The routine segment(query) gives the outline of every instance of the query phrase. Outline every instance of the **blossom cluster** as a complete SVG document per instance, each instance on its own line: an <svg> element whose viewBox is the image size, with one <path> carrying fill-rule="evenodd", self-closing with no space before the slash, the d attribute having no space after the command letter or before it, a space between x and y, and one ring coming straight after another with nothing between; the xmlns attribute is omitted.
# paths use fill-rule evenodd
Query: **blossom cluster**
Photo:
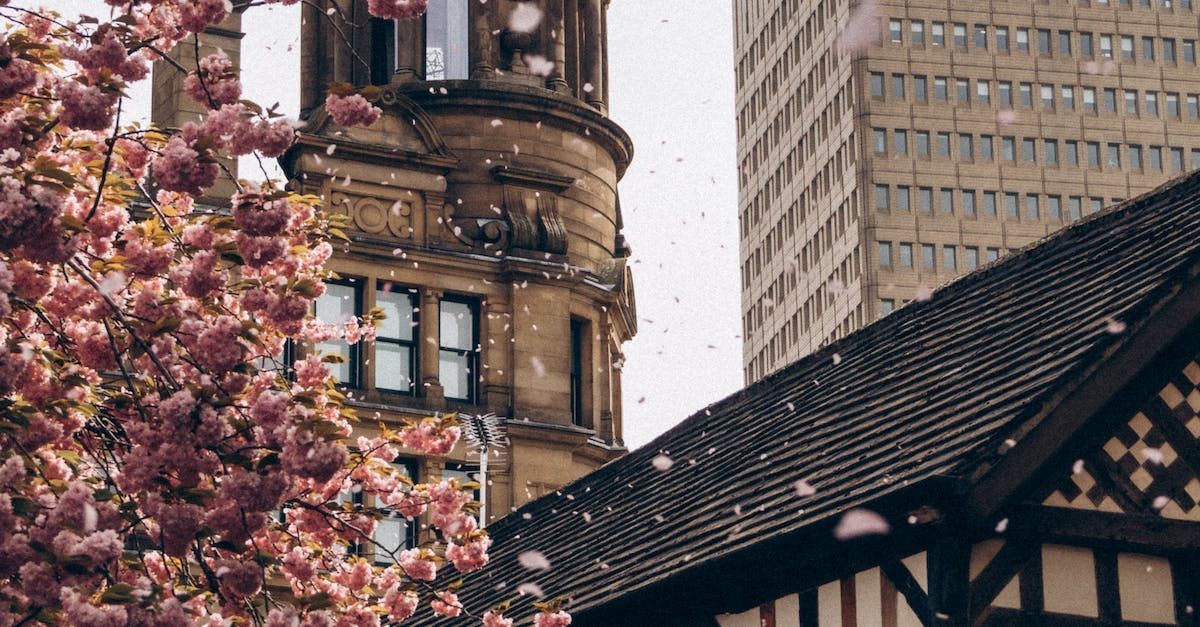
<svg viewBox="0 0 1200 627"><path fill-rule="evenodd" d="M238 191L222 201L212 197L223 160L246 154L281 156L294 141L295 124L243 101L235 67L221 52L201 58L187 72L184 91L208 112L179 128L145 129L120 123L120 95L148 74L150 61L228 17L230 0L109 0L110 19L73 22L12 7L0 0L0 15L10 26L0 43L0 624L211 626L248 622L278 626L373 625L407 619L422 608L450 618L468 613L453 589L438 582L447 563L462 575L486 566L491 539L479 528L470 486L451 480L414 484L390 463L402 449L418 455L446 455L461 436L452 419L430 418L348 444L356 418L333 383L328 365L310 350L289 364L284 346L309 347L332 337L369 341L374 334L370 318L330 327L313 322L313 302L323 294L332 237L345 219L323 210L320 198L291 193L275 182L237 184ZM429 523L424 545L392 554L373 540L375 527L386 511ZM363 97L341 95L329 103L330 114L348 124L370 124L379 114ZM425 9L423 0L370 1L379 17L412 18ZM363 557L363 549L391 557L387 568ZM493 626L512 622L492 611L481 619ZM286 603L273 596L290 587Z"/></svg>

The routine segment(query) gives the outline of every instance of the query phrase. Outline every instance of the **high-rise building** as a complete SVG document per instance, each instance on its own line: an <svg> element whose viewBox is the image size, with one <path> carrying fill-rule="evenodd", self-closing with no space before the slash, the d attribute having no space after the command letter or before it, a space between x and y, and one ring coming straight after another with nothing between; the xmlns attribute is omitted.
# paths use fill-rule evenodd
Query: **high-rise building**
<svg viewBox="0 0 1200 627"><path fill-rule="evenodd" d="M1039 239L1076 218L1155 187L1172 176L1200 166L1200 83L1197 79L1198 8L1193 0L883 0L851 4L843 0L734 0L744 372L748 383L900 306L948 280Z"/></svg>
<svg viewBox="0 0 1200 627"><path fill-rule="evenodd" d="M493 520L623 454L621 388L622 344L637 332L628 247L622 235L617 185L631 159L633 145L623 130L607 117L606 1L582 0L525 2L461 0L432 0L423 19L396 23L369 17L365 0L317 0L302 7L302 126L296 145L280 160L294 190L320 197L328 210L345 215L347 240L328 264L337 273L316 305L316 317L331 323L378 308L386 314L375 341L348 345L343 341L294 348L299 355L315 349L343 358L334 371L361 420L359 434L370 436L383 426L445 413L497 414L508 436L503 448L492 447L486 483L487 519ZM370 127L340 128L322 106L330 86L339 82L365 90L384 115ZM440 477L477 478L480 461L476 451L461 443L446 460L405 455L395 461L420 482ZM175 125L188 118L171 91L179 78L170 64L156 66L156 120ZM377 533L384 546L412 543L417 528L398 516L382 522ZM237 58L237 17L204 36L201 54L219 46Z"/></svg>

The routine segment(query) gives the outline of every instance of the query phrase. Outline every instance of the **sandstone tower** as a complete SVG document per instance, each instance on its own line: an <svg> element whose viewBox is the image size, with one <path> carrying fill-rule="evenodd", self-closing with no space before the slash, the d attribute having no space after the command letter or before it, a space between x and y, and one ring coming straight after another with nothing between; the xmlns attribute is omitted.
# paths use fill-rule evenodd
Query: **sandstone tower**
<svg viewBox="0 0 1200 627"><path fill-rule="evenodd" d="M387 315L376 341L349 346L342 342L316 347L345 357L336 371L367 435L378 425L449 412L499 415L507 431L508 445L490 456L486 496L489 521L623 454L621 391L622 344L636 333L635 305L617 188L633 154L629 136L606 116L605 2L598 0L547 0L519 3L508 0L430 0L428 14L417 21L393 22L369 17L365 0L317 0L302 7L302 126L297 143L281 162L294 190L321 196L328 209L348 215L350 241L336 252L330 268L338 274L317 306L317 316L328 321L380 307ZM369 89L384 116L369 128L339 128L322 108L329 86L340 82ZM420 481L440 476L477 476L479 455L461 444L447 461L407 457L396 460ZM411 543L416 531L399 518L382 522L376 535L387 544ZM203 43L224 47L231 58L237 53L237 33L214 30ZM164 70L156 77L158 108L169 109L170 75Z"/></svg>

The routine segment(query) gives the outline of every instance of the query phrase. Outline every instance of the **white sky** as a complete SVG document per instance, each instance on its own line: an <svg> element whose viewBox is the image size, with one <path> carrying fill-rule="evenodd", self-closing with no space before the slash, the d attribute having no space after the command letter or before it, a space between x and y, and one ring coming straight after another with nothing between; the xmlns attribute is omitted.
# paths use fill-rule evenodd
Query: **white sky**
<svg viewBox="0 0 1200 627"><path fill-rule="evenodd" d="M609 38L611 117L633 137L635 158L620 186L627 240L632 245L640 334L626 346L624 381L624 432L629 447L639 446L704 406L739 389L741 381L740 303L738 269L732 25L729 0L613 0L608 16ZM244 18L243 79L245 97L265 105L280 102L283 112L295 118L298 108L299 60L299 5L288 7L260 7L249 10ZM76 13L106 14L101 0L16 0L16 6L47 6L68 15ZM131 94L142 117L148 117L149 86L146 80Z"/></svg>

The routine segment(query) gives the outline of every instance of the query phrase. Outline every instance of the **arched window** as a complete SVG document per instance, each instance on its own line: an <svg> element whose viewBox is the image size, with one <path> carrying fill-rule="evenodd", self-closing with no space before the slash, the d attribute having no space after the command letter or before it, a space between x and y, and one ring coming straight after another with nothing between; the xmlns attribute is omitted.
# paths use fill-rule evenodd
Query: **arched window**
<svg viewBox="0 0 1200 627"><path fill-rule="evenodd" d="M469 0L430 0L425 16L425 80L452 80L469 78L469 48L468 44L470 31L469 8Z"/></svg>

